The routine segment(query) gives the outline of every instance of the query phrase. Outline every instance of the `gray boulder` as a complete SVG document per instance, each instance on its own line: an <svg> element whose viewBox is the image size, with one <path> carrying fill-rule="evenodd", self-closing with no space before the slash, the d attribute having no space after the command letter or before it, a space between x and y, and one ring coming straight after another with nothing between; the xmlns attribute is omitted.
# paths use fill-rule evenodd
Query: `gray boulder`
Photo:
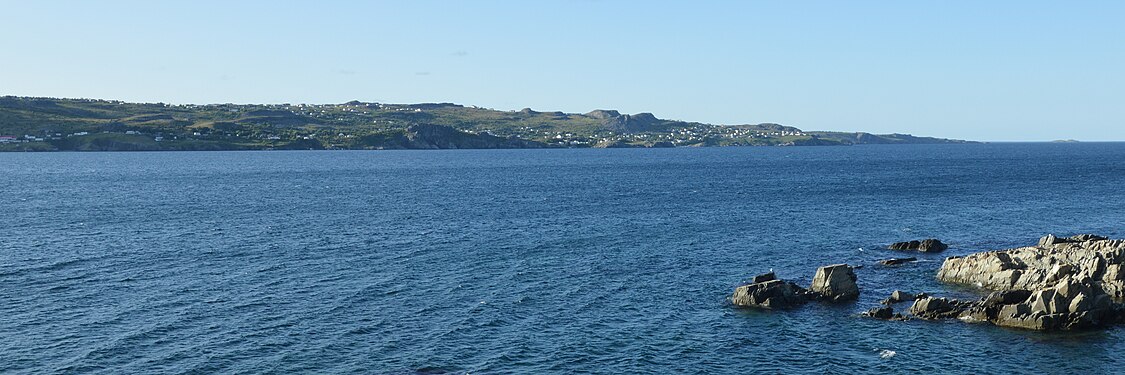
<svg viewBox="0 0 1125 375"><path fill-rule="evenodd" d="M914 295L900 290L895 290L890 297L880 302L886 304L890 304L908 301L914 301L918 297Z"/></svg>
<svg viewBox="0 0 1125 375"><path fill-rule="evenodd" d="M852 267L845 264L839 264L822 267L817 270L810 287L810 291L818 295L823 299L834 302L853 300L857 298L859 294L859 290L856 284L857 279Z"/></svg>
<svg viewBox="0 0 1125 375"><path fill-rule="evenodd" d="M916 300L910 308L910 313L916 317L929 320L951 318L956 317L966 310L973 306L971 303L952 299L933 297L927 297Z"/></svg>
<svg viewBox="0 0 1125 375"><path fill-rule="evenodd" d="M799 306L809 301L809 292L793 283L775 279L771 279L766 281L754 283L737 287L731 298L731 303L737 306L771 309L781 309Z"/></svg>

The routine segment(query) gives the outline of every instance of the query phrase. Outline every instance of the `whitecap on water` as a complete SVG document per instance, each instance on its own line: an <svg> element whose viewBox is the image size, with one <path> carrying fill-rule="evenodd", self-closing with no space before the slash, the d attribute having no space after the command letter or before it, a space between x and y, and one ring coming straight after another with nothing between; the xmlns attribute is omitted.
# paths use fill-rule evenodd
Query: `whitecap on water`
<svg viewBox="0 0 1125 375"><path fill-rule="evenodd" d="M893 357L898 354L897 353L897 352L890 350L888 350L884 349L879 351L879 355L881 359L888 359Z"/></svg>

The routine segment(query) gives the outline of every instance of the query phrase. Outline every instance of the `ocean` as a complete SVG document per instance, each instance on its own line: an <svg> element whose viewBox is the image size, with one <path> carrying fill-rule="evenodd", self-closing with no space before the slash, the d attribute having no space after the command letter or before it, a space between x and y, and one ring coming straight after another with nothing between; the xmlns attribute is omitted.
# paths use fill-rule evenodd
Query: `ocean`
<svg viewBox="0 0 1125 375"><path fill-rule="evenodd" d="M0 163L0 373L387 373L391 374L752 373L1120 373L1125 366L1125 332L1121 328L1077 333L1039 333L952 321L880 321L856 316L896 290L974 299L981 291L937 282L934 276L944 257L1034 244L1041 235L1091 233L1125 239L1125 143L999 143L995 144L641 149L89 153L3 153ZM859 301L835 305L813 303L787 312L737 309L725 300L736 286L767 270L807 286L817 267L839 263L858 265ZM933 237L951 245L940 254L903 253L884 249L892 242ZM877 264L877 259L917 256L920 261L891 268Z"/></svg>

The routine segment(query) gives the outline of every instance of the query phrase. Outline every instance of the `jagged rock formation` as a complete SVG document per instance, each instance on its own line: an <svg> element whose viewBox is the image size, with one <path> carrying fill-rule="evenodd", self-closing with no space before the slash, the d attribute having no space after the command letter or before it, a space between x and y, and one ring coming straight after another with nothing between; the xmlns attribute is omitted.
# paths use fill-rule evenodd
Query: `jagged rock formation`
<svg viewBox="0 0 1125 375"><path fill-rule="evenodd" d="M962 257L951 257L946 259L938 273L937 278L946 282L968 284L995 290L1038 290L1053 287L1061 281L1068 278L1079 280L1088 280L1118 302L1125 302L1125 240L1109 240L1104 237L1089 235L1076 236L1062 239L1049 235L1040 240L1040 245L1015 249L978 253Z"/></svg>
<svg viewBox="0 0 1125 375"><path fill-rule="evenodd" d="M946 250L948 246L937 239L926 239L920 241L916 240L904 242L897 242L892 244L887 248L894 250L915 250L923 252L940 252Z"/></svg>
<svg viewBox="0 0 1125 375"><path fill-rule="evenodd" d="M845 264L838 264L819 268L815 275L810 288L811 292L816 293L825 299L834 302L853 300L857 298L859 294L859 289L855 282L856 276L853 271L852 267Z"/></svg>
<svg viewBox="0 0 1125 375"><path fill-rule="evenodd" d="M1053 287L1034 291L1024 301L1013 304L1002 304L1017 299L1021 295L1001 302L999 310L994 316L987 316L992 323L1003 326L1041 330L1066 330L1099 327L1114 321L1116 312L1110 297L1091 282L1067 278Z"/></svg>
<svg viewBox="0 0 1125 375"><path fill-rule="evenodd" d="M940 319L957 318L970 322L989 322L999 326L1047 331L1060 330L1070 330L1102 327L1114 322L1121 313L1106 294L1087 281L1078 280L1067 278L1055 286L1035 291L1020 290L995 292L980 300L971 302L944 298L929 297L916 300L910 309L911 314L922 319Z"/></svg>
<svg viewBox="0 0 1125 375"><path fill-rule="evenodd" d="M986 321L1001 326L1039 330L1068 330L1101 327L1116 321L1121 314L1114 300L1121 301L1125 290L1125 273L1122 268L1125 258L1125 241L1092 235L1082 235L1064 238L1049 235L1042 238L1037 246L972 254L968 256L947 258L936 276L942 281L969 284L999 291L973 303L951 300L918 300L910 311L917 316L925 318L945 318L957 316L966 321Z"/></svg>

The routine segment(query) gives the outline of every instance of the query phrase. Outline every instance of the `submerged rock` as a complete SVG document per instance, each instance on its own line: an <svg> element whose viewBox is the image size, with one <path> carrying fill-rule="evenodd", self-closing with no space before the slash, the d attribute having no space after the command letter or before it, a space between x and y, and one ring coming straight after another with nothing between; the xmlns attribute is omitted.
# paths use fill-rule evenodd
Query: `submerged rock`
<svg viewBox="0 0 1125 375"><path fill-rule="evenodd" d="M918 259L914 257L909 257L907 258L894 258L881 260L877 262L883 265L898 265L910 262L914 262Z"/></svg>
<svg viewBox="0 0 1125 375"><path fill-rule="evenodd" d="M916 240L905 242L897 242L892 244L887 248L894 250L915 250L923 252L940 252L946 250L948 246L937 239L926 239L920 241Z"/></svg>
<svg viewBox="0 0 1125 375"><path fill-rule="evenodd" d="M857 278L853 271L852 267L845 264L839 264L822 267L817 270L809 290L827 300L834 302L838 302L857 299L859 292L856 282Z"/></svg>
<svg viewBox="0 0 1125 375"><path fill-rule="evenodd" d="M765 281L744 285L736 288L731 298L732 304L739 306L772 309L781 309L799 306L809 301L808 291L793 283L772 278Z"/></svg>

